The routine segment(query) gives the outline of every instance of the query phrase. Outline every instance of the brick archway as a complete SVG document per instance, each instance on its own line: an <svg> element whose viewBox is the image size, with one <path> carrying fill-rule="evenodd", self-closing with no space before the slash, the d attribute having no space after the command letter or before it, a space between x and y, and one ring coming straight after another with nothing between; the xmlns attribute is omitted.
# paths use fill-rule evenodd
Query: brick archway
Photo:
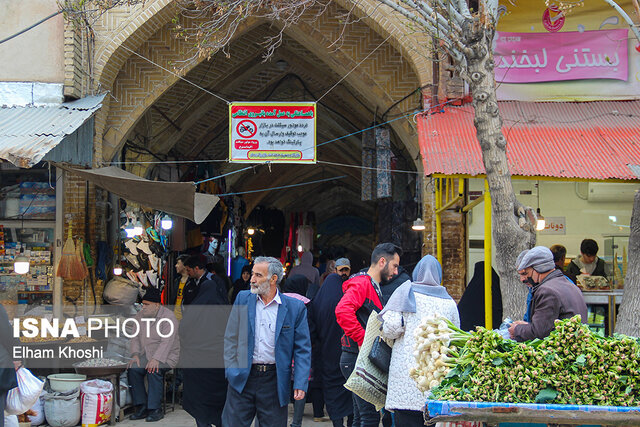
<svg viewBox="0 0 640 427"><path fill-rule="evenodd" d="M97 39L95 77L102 90L109 89L111 93L96 121L96 159L109 161L140 118L154 103L178 81L176 77L131 54L127 49L133 50L167 68L183 58L180 53L188 48L185 43L172 36L170 22L177 9L171 0L156 0L133 12L109 11L96 28ZM430 83L430 68L427 61L413 49L415 42L425 42L400 32L403 23L397 18L384 14L372 2L364 2L360 14L370 14L365 23L354 24L346 34L341 47L332 53L325 48L333 41L340 28L335 15L340 13L336 6L312 23L304 22L288 30L287 34L315 54L339 75L344 75L361 61L364 61L346 80L366 97L371 104L383 110L415 88ZM418 151L413 127L406 121L392 125L414 159ZM236 35L237 41L261 23L255 20L246 23ZM386 38L390 31L397 34L367 59L363 60L381 42ZM240 65L233 57L241 57L232 52L226 72ZM192 70L199 64L193 63L185 72Z"/></svg>

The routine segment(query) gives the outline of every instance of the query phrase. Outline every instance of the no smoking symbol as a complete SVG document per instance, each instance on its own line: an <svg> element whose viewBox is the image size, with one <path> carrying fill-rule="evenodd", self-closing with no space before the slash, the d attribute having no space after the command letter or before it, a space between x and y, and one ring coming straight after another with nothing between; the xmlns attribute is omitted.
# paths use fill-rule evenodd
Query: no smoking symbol
<svg viewBox="0 0 640 427"><path fill-rule="evenodd" d="M246 138L250 138L254 136L257 132L257 126L253 121L249 120L243 120L238 123L236 130L237 134L241 137Z"/></svg>

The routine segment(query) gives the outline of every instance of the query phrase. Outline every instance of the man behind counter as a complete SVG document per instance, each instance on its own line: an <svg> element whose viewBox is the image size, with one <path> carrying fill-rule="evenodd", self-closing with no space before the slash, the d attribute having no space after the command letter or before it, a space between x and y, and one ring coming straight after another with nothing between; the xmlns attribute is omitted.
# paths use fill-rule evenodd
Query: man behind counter
<svg viewBox="0 0 640 427"><path fill-rule="evenodd" d="M566 270L567 275L575 284L579 275L584 274L594 276L601 276L606 278L605 271L605 262L596 255L599 249L597 242L592 239L585 239L581 242L580 249L581 255L570 262Z"/></svg>
<svg viewBox="0 0 640 427"><path fill-rule="evenodd" d="M556 270L552 252L547 247L539 246L533 248L524 255L518 267L518 272L523 283L532 288L533 292L530 322L514 321L509 330L511 337L517 341L521 342L537 338L545 338L553 330L555 320L570 318L579 313L584 324L587 320L587 308L580 290L571 284L560 270Z"/></svg>

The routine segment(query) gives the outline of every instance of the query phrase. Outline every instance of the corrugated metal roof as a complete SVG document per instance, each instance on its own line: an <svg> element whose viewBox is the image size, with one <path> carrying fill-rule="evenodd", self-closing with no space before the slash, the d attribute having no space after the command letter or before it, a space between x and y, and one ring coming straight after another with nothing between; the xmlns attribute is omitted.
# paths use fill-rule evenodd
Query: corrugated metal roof
<svg viewBox="0 0 640 427"><path fill-rule="evenodd" d="M636 176L640 179L640 165L634 165L630 164L629 167Z"/></svg>
<svg viewBox="0 0 640 427"><path fill-rule="evenodd" d="M503 133L507 140L507 155L511 174L522 176L541 176L601 180L612 179L637 180L638 176L628 165L640 165L640 101L611 101L576 103L527 102L504 101L498 103L503 119ZM459 107L447 107L444 112L427 116L418 116L419 141L426 176L437 173L448 175L480 175L485 173L480 146L476 138L473 107L469 104Z"/></svg>
<svg viewBox="0 0 640 427"><path fill-rule="evenodd" d="M100 108L104 95L90 96L74 101L54 106L26 106L0 107L0 158L7 160L19 167L30 167L37 163L51 150L63 141L65 137L72 134Z"/></svg>

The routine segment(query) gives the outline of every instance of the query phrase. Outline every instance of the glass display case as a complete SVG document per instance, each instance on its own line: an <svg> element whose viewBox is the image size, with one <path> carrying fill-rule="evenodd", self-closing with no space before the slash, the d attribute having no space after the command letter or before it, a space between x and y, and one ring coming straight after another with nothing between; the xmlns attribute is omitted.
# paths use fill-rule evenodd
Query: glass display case
<svg viewBox="0 0 640 427"><path fill-rule="evenodd" d="M604 239L604 247L601 256L605 263L605 273L611 282L614 289L622 289L624 286L624 279L626 274L629 238L629 234L610 234L608 235L603 235Z"/></svg>
<svg viewBox="0 0 640 427"><path fill-rule="evenodd" d="M54 278L53 272L56 208L56 177L55 168L49 168L40 163L29 169L18 168L3 160L0 164L0 302L6 307L16 304L52 304ZM14 272L14 259L21 254L30 260L28 274L18 274Z"/></svg>
<svg viewBox="0 0 640 427"><path fill-rule="evenodd" d="M0 222L0 301L3 305L26 304L52 304L53 274L53 259L54 221L26 221L4 220ZM29 261L30 267L28 274L15 274L14 269L14 260L21 252Z"/></svg>

